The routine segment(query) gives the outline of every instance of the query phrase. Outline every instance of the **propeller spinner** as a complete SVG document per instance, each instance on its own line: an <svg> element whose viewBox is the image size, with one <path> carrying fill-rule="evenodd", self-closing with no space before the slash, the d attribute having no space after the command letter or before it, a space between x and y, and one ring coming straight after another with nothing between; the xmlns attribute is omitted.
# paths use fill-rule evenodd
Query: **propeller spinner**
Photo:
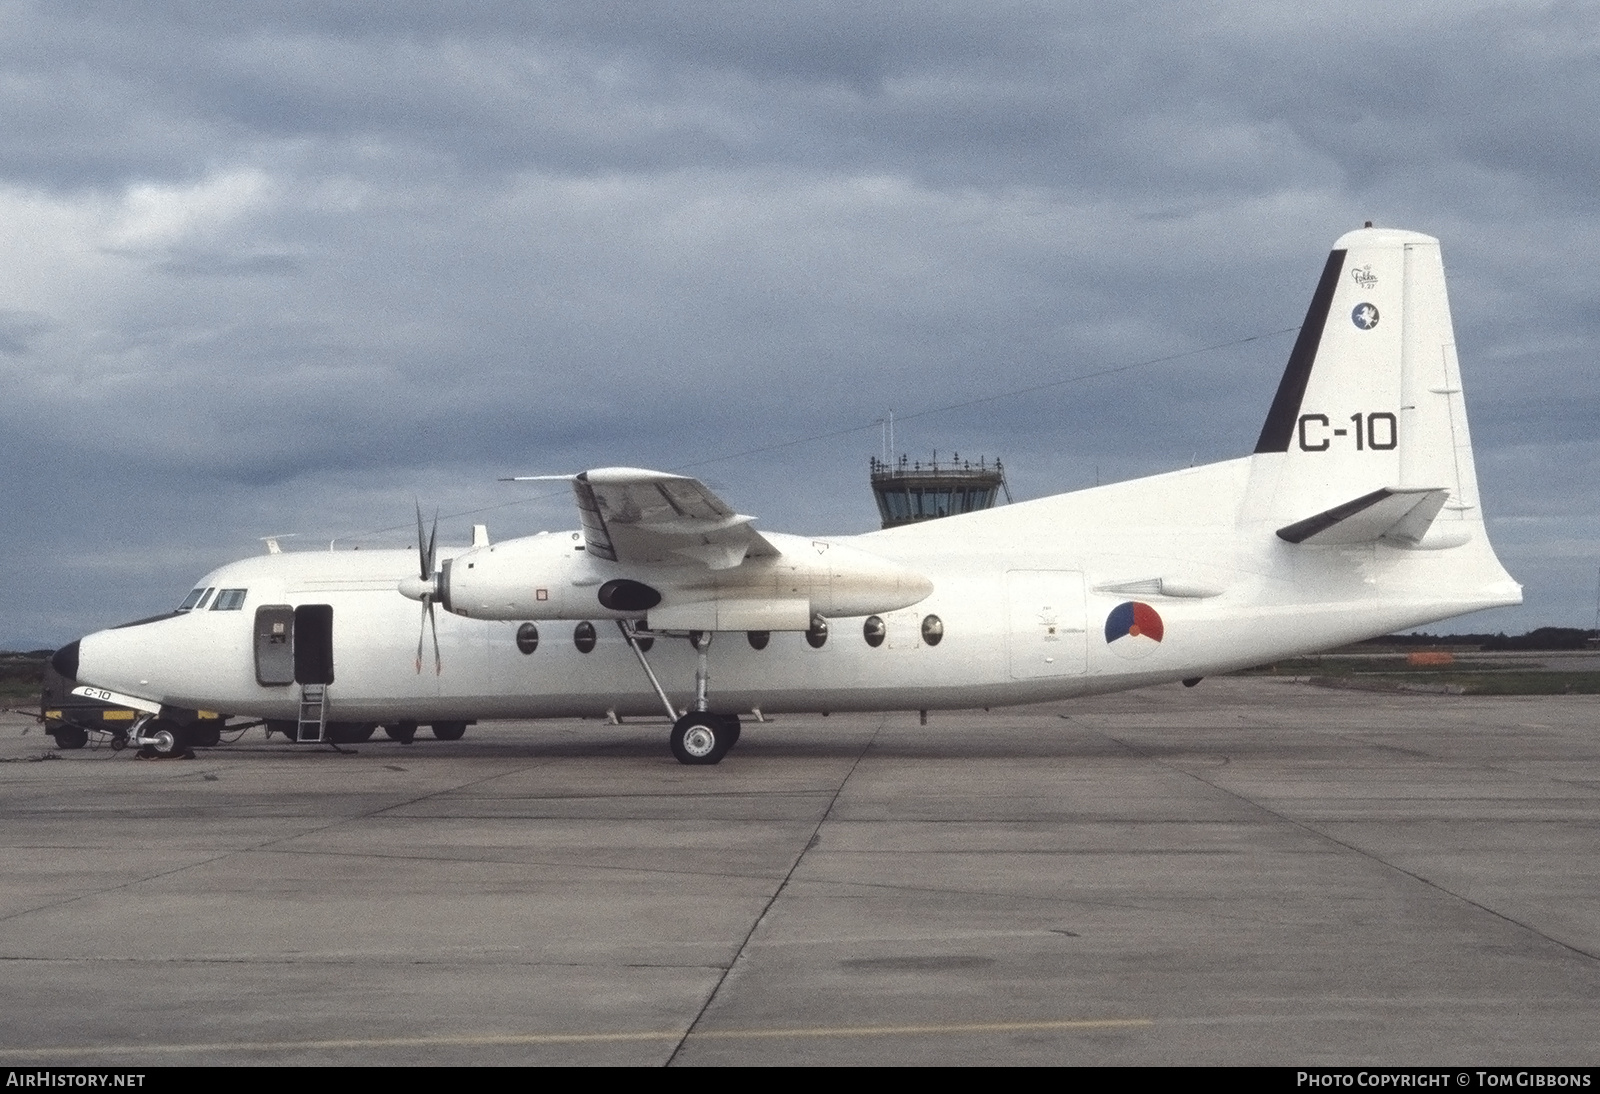
<svg viewBox="0 0 1600 1094"><path fill-rule="evenodd" d="M419 578L402 581L397 589L401 594L422 603L422 616L419 622L419 636L415 665L417 674L421 673L425 638L431 630L436 675L443 673L433 604L441 599L440 578L435 572L437 513L434 518L432 526L425 539L422 515L419 502L416 509L419 561Z"/></svg>

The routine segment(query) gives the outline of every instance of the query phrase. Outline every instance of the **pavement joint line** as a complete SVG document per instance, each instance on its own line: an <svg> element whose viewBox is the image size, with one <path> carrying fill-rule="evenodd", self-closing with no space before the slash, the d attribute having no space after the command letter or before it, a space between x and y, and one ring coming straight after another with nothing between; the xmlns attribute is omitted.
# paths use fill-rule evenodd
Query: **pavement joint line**
<svg viewBox="0 0 1600 1094"><path fill-rule="evenodd" d="M1335 737L1373 748L1398 752L1438 763L1462 766L1469 770L1480 770L1567 785L1591 788L1597 784L1579 779L1569 779L1556 775L1526 770L1523 766L1487 760L1467 761L1456 761L1442 755L1378 743L1373 738L1372 731L1363 732L1360 727L1352 727L1347 730L1334 733ZM1550 726L1530 726L1519 723L1518 728L1535 728L1550 729Z"/></svg>
<svg viewBox="0 0 1600 1094"><path fill-rule="evenodd" d="M886 715L882 717L841 779L822 815L815 824L807 841L793 860L783 878L759 912L732 958L716 980L701 1007L689 1024L684 1035L675 1046L664 1063L670 1067L707 1013L733 970L747 952L751 940L789 884L804 857L818 844L821 829L831 815L840 796L862 760L881 734L888 720Z"/></svg>
<svg viewBox="0 0 1600 1094"><path fill-rule="evenodd" d="M291 1041L237 1041L206 1043L0 1047L0 1056L49 1056L114 1054L279 1051L323 1051L340 1049L520 1046L706 1040L814 1039L1090 1031L1154 1027L1155 1020L1148 1018L1105 1018L1015 1022L730 1029L719 1029L690 1032L658 1030L604 1032L467 1034L362 1039L358 1038Z"/></svg>
<svg viewBox="0 0 1600 1094"><path fill-rule="evenodd" d="M559 860L526 860L511 858L487 858L456 856L405 855L313 849L274 849L263 853L318 857L336 857L425 862L443 864L477 865L615 872L757 881L770 881L778 877L776 873L744 873L727 871L678 869Z"/></svg>
<svg viewBox="0 0 1600 1094"><path fill-rule="evenodd" d="M1442 884L1387 859L1381 855L1344 840L1307 822L1294 818L1248 796L1215 783L1195 771L1191 771L1144 752L1135 745L1106 733L1106 737L1134 753L1181 774L1313 836L1343 848L1380 865L1412 879L1427 887L1479 910L1498 920L1529 933L1590 962L1600 963L1600 955L1558 938L1530 924L1455 891Z"/></svg>
<svg viewBox="0 0 1600 1094"><path fill-rule="evenodd" d="M491 781L498 778L549 765L558 761L551 759L525 765L464 782L449 788L432 791L406 801L350 815L340 816L328 822L302 831L275 837L264 842L225 851L194 862L190 862L87 892L83 892L36 907L0 915L0 922L43 911L47 911L83 900L127 889L244 854L271 848L278 844L325 832L352 821L380 816L387 810L417 803L446 792Z"/></svg>
<svg viewBox="0 0 1600 1094"><path fill-rule="evenodd" d="M295 957L206 955L150 958L129 956L101 955L67 958L32 956L0 956L0 964L80 965L87 966L112 964L150 966L252 966L329 967L336 966L370 968L397 967L431 967L460 968L491 964L497 967L594 969L644 969L722 971L723 964L709 961L661 962L636 961L624 962L568 960L549 960L493 954L476 954L420 958L381 953L325 956L305 955Z"/></svg>

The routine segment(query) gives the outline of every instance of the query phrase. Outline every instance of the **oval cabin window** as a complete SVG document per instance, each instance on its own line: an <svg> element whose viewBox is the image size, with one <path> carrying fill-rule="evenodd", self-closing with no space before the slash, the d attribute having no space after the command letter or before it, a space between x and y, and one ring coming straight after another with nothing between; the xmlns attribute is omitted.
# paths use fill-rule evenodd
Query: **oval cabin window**
<svg viewBox="0 0 1600 1094"><path fill-rule="evenodd" d="M820 650L827 641L829 629L827 621L819 616L813 618L811 627L805 633L806 642L813 648Z"/></svg>
<svg viewBox="0 0 1600 1094"><path fill-rule="evenodd" d="M882 645L886 638L886 624L880 616L872 615L865 620L863 626L863 636L869 647L876 648Z"/></svg>

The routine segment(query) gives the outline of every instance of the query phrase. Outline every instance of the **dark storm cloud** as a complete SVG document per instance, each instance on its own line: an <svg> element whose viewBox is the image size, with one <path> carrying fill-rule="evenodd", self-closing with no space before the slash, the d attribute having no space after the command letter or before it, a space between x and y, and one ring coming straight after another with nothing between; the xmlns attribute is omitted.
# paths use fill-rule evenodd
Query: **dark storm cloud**
<svg viewBox="0 0 1600 1094"><path fill-rule="evenodd" d="M32 8L12 42L12 147L62 167L62 185L78 185L118 159L152 173L210 163L218 150L271 138L383 137L448 152L478 166L596 171L762 162L825 168L885 168L950 181L1151 190L1182 184L1234 192L1243 184L1275 189L1330 168L1376 181L1417 158L1562 179L1586 194L1597 142L1580 109L1549 115L1550 101L1594 102L1593 32L1582 5L1417 8L1285 15L1277 5L1168 5L1131 14L1091 5L929 5L906 11L858 5L482 5L460 15L388 5L102 6Z"/></svg>
<svg viewBox="0 0 1600 1094"><path fill-rule="evenodd" d="M1300 11L1277 4L1061 5L631 4L58 4L0 8L0 230L9 262L0 272L0 420L14 456L2 550L34 577L10 617L13 644L39 644L165 605L199 570L250 549L257 535L295 530L310 540L404 524L417 495L457 512L487 507L500 534L571 523L564 499L524 501L494 476L616 463L695 467L768 527L860 529L874 520L861 466L880 441L873 421L895 408L902 448L1004 455L1024 496L1241 454L1250 448L1288 347L1284 336L922 418L915 412L1233 341L1298 323L1329 241L1367 217L1443 237L1485 496L1507 564L1531 585L1527 624L1570 620L1583 552L1592 550L1600 477L1549 474L1594 462L1600 437L1592 351L1596 323L1597 37L1584 4L1450 5ZM722 462L704 461L855 426L858 432Z"/></svg>

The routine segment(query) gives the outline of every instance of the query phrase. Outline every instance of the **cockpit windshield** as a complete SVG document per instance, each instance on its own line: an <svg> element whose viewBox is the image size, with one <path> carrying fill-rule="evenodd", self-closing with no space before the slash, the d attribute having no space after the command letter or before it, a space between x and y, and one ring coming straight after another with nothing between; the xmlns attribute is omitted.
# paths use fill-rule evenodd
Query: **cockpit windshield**
<svg viewBox="0 0 1600 1094"><path fill-rule="evenodd" d="M177 610L183 612L194 610L202 610L213 591L212 587L199 587L192 590L184 600Z"/></svg>
<svg viewBox="0 0 1600 1094"><path fill-rule="evenodd" d="M242 609L247 595L247 589L222 589L218 593L211 610L216 611L236 611Z"/></svg>

